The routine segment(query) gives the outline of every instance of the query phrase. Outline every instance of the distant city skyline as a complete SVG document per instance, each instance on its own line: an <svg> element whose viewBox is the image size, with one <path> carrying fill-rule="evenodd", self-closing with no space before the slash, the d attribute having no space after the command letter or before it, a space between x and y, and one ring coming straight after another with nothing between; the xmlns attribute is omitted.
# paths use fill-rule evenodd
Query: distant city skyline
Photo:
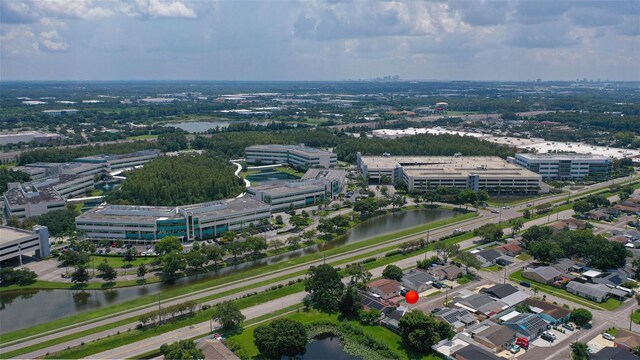
<svg viewBox="0 0 640 360"><path fill-rule="evenodd" d="M202 80L275 81L368 79L397 75L404 80L550 81L583 79L640 82L640 1L458 1L252 1L126 0L9 0L0 3L0 80Z"/></svg>

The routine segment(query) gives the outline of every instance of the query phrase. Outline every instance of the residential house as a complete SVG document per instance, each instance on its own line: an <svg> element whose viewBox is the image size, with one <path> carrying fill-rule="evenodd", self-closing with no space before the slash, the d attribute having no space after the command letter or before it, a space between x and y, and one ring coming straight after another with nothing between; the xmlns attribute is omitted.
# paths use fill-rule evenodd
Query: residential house
<svg viewBox="0 0 640 360"><path fill-rule="evenodd" d="M575 281L571 281L566 285L566 289L568 292L587 299L597 302L601 302L606 301L609 297L610 288L603 284L582 283Z"/></svg>
<svg viewBox="0 0 640 360"><path fill-rule="evenodd" d="M623 329L619 329L616 337L614 341L614 346L628 351L632 351L640 346L640 334L629 331Z"/></svg>
<svg viewBox="0 0 640 360"><path fill-rule="evenodd" d="M483 250L475 253L476 259L477 257L480 262L482 267L486 267L495 264L496 259L497 259L503 255L495 249L489 249L487 250Z"/></svg>
<svg viewBox="0 0 640 360"><path fill-rule="evenodd" d="M569 320L571 314L571 310L559 305L537 299L529 298L524 301L523 303L528 306L531 312L537 314L544 320L548 322L553 325L561 324Z"/></svg>
<svg viewBox="0 0 640 360"><path fill-rule="evenodd" d="M455 265L451 264L452 265L442 265L431 268L427 272L432 275L435 279L440 281L443 280L454 280L458 278L462 274L463 270L459 267Z"/></svg>
<svg viewBox="0 0 640 360"><path fill-rule="evenodd" d="M390 329L395 332L400 333L399 324L400 319L405 314L408 309L401 306L390 312L382 319L381 323L386 326Z"/></svg>
<svg viewBox="0 0 640 360"><path fill-rule="evenodd" d="M453 358L456 360L499 360L504 359L480 347L471 344L458 351L453 354Z"/></svg>
<svg viewBox="0 0 640 360"><path fill-rule="evenodd" d="M459 332L473 324L477 323L477 318L472 314L468 311L464 309L452 308L454 309L445 308L436 313L435 312L435 316L452 325L456 332Z"/></svg>
<svg viewBox="0 0 640 360"><path fill-rule="evenodd" d="M610 241L615 242L620 244L625 245L630 242L630 239L622 235L615 235L617 236L612 236L607 239Z"/></svg>
<svg viewBox="0 0 640 360"><path fill-rule="evenodd" d="M470 333L473 340L493 351L498 352L508 349L516 338L516 332L512 329L506 326L497 324L491 321L487 320L467 329L467 333Z"/></svg>
<svg viewBox="0 0 640 360"><path fill-rule="evenodd" d="M591 360L640 360L640 357L636 356L631 352L627 350L622 348L612 347L606 347L595 353L590 353L588 359Z"/></svg>
<svg viewBox="0 0 640 360"><path fill-rule="evenodd" d="M599 276L591 279L592 282L598 284L603 284L612 287L621 286L626 280L628 276L624 270L617 271L605 272Z"/></svg>
<svg viewBox="0 0 640 360"><path fill-rule="evenodd" d="M400 295L401 287L399 282L395 280L387 279L381 279L370 282L368 285L368 291L374 294L378 295L383 299L389 299Z"/></svg>
<svg viewBox="0 0 640 360"><path fill-rule="evenodd" d="M572 272L581 272L584 268L579 264L575 262L575 261L568 258L561 258L552 263L551 266L562 273L565 274Z"/></svg>
<svg viewBox="0 0 640 360"><path fill-rule="evenodd" d="M549 227L552 231L554 233L559 233L569 228L568 227L564 222L556 222L554 223L549 225Z"/></svg>
<svg viewBox="0 0 640 360"><path fill-rule="evenodd" d="M601 221L609 221L613 219L613 216L612 216L608 213L600 209L596 209L590 211L586 213L587 218L594 220Z"/></svg>
<svg viewBox="0 0 640 360"><path fill-rule="evenodd" d="M570 229L568 230L573 230L586 229L588 225L588 223L579 219L570 218L568 219L563 220L564 224Z"/></svg>
<svg viewBox="0 0 640 360"><path fill-rule="evenodd" d="M196 348L202 351L205 359L228 360L239 360L241 359L237 356L223 344L220 340L214 339L204 339L196 342Z"/></svg>
<svg viewBox="0 0 640 360"><path fill-rule="evenodd" d="M548 323L541 317L537 314L519 314L503 322L503 325L508 327L514 330L518 337L525 337L531 340L536 338L544 332L548 327Z"/></svg>
<svg viewBox="0 0 640 360"><path fill-rule="evenodd" d="M523 248L518 244L514 242L511 242L495 248L495 250L496 250L504 255L507 255L511 257L515 257L523 252Z"/></svg>
<svg viewBox="0 0 640 360"><path fill-rule="evenodd" d="M612 207L615 209L629 214L635 214L640 213L640 204L634 203L636 202L626 201L622 201Z"/></svg>
<svg viewBox="0 0 640 360"><path fill-rule="evenodd" d="M410 290L413 290L421 293L431 288L434 280L435 282L436 278L427 272L418 269L414 269L404 275L401 280L402 286Z"/></svg>
<svg viewBox="0 0 640 360"><path fill-rule="evenodd" d="M484 315L490 317L504 310L510 306L499 300L493 298L487 294L483 293L479 293L455 298L454 306L465 309L473 313Z"/></svg>
<svg viewBox="0 0 640 360"><path fill-rule="evenodd" d="M488 288L481 290L481 292L485 293L497 299L511 307L516 305L530 297L527 293L520 291L516 288L510 284L498 284Z"/></svg>
<svg viewBox="0 0 640 360"><path fill-rule="evenodd" d="M377 297L370 293L362 291L358 291L361 296L362 304L365 310L373 309L377 309L379 311L383 314L388 314L393 311L396 307L394 304L384 299Z"/></svg>
<svg viewBox="0 0 640 360"><path fill-rule="evenodd" d="M543 266L535 268L530 268L523 270L522 275L524 278L532 280L541 283L546 284L550 284L557 280L561 278L563 274L555 268L550 266Z"/></svg>

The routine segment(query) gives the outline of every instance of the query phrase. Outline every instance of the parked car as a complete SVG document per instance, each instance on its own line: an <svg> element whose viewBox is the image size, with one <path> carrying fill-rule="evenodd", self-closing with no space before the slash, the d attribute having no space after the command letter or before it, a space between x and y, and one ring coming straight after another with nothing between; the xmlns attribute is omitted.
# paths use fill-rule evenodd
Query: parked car
<svg viewBox="0 0 640 360"><path fill-rule="evenodd" d="M610 334L605 332L605 333L602 334L602 337L607 340L613 341L615 340L615 336L614 336Z"/></svg>
<svg viewBox="0 0 640 360"><path fill-rule="evenodd" d="M492 209L491 212L497 214L501 213L500 212L500 210L496 209Z"/></svg>
<svg viewBox="0 0 640 360"><path fill-rule="evenodd" d="M433 314L437 313L438 312L442 310L439 308L435 308L430 312Z"/></svg>
<svg viewBox="0 0 640 360"><path fill-rule="evenodd" d="M509 351L513 354L517 354L521 349L521 347L517 345L513 345L510 349Z"/></svg>
<svg viewBox="0 0 640 360"><path fill-rule="evenodd" d="M573 324L569 323L564 323L563 322L562 327L568 330L573 331L575 330L575 326L574 328Z"/></svg>
<svg viewBox="0 0 640 360"><path fill-rule="evenodd" d="M403 296L404 296L411 290L407 289L403 289L400 291L400 295Z"/></svg>
<svg viewBox="0 0 640 360"><path fill-rule="evenodd" d="M524 287L530 288L531 286L531 284L527 282L523 281L519 283L521 284L520 285Z"/></svg>
<svg viewBox="0 0 640 360"><path fill-rule="evenodd" d="M550 331L546 331L542 334L545 335L553 339L554 340L556 340L556 335L550 332Z"/></svg>
<svg viewBox="0 0 640 360"><path fill-rule="evenodd" d="M553 342L555 339L545 333L546 334L542 334L541 338L544 340L548 341L549 342Z"/></svg>

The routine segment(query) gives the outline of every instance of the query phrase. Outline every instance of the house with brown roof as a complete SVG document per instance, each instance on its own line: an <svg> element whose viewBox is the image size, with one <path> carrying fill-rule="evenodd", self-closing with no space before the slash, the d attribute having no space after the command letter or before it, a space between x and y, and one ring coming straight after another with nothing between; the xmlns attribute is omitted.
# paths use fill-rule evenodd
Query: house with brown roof
<svg viewBox="0 0 640 360"><path fill-rule="evenodd" d="M400 283L398 281L390 279L380 279L368 283L368 291L374 294L378 295L383 299L389 299L400 295L401 287Z"/></svg>
<svg viewBox="0 0 640 360"><path fill-rule="evenodd" d="M614 341L614 346L618 348L622 348L628 351L632 351L636 348L640 346L640 334L629 331L623 329L619 329L616 337Z"/></svg>
<svg viewBox="0 0 640 360"><path fill-rule="evenodd" d="M629 241L630 240L626 237L622 235L616 235L618 236L613 236L608 238L608 240L614 242L619 243L623 245L626 245Z"/></svg>
<svg viewBox="0 0 640 360"><path fill-rule="evenodd" d="M467 332L471 334L472 339L482 345L496 352L508 349L513 341L516 339L516 334L515 330L503 325L496 324L488 320L478 324L477 324L467 329Z"/></svg>
<svg viewBox="0 0 640 360"><path fill-rule="evenodd" d="M527 298L523 303L529 307L530 311L539 315L543 319L553 325L564 323L570 319L571 310L559 305L544 301L532 298Z"/></svg>
<svg viewBox="0 0 640 360"><path fill-rule="evenodd" d="M514 257L522 253L523 249L520 245L514 242L511 242L495 248L498 251L505 255L509 256Z"/></svg>
<svg viewBox="0 0 640 360"><path fill-rule="evenodd" d="M634 214L640 212L640 204L637 204L633 202L627 201L623 201L613 206L613 208L626 213L630 214Z"/></svg>
<svg viewBox="0 0 640 360"><path fill-rule="evenodd" d="M431 268L428 271L433 277L440 281L443 280L454 280L458 278L462 274L463 270L459 267L455 265L451 264L452 265L444 265Z"/></svg>
<svg viewBox="0 0 640 360"><path fill-rule="evenodd" d="M240 358L227 348L220 340L214 339L204 339L197 342L196 348L201 350L204 355L204 359L209 360L240 360Z"/></svg>

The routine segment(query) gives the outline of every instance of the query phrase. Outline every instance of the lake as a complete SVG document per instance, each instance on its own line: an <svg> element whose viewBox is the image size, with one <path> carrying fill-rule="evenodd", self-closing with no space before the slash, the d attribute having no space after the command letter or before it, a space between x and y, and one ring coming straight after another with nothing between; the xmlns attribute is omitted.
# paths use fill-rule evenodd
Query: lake
<svg viewBox="0 0 640 360"><path fill-rule="evenodd" d="M329 359L334 360L357 360L361 358L349 354L343 350L340 339L337 337L329 335L325 335L308 343L305 355L296 357L296 359L307 360L325 360ZM283 359L289 359L291 358L285 357Z"/></svg>
<svg viewBox="0 0 640 360"><path fill-rule="evenodd" d="M246 176L246 179L253 184L267 184L276 182L280 182L284 180L295 180L300 178L288 173L273 169L264 169L256 173Z"/></svg>

